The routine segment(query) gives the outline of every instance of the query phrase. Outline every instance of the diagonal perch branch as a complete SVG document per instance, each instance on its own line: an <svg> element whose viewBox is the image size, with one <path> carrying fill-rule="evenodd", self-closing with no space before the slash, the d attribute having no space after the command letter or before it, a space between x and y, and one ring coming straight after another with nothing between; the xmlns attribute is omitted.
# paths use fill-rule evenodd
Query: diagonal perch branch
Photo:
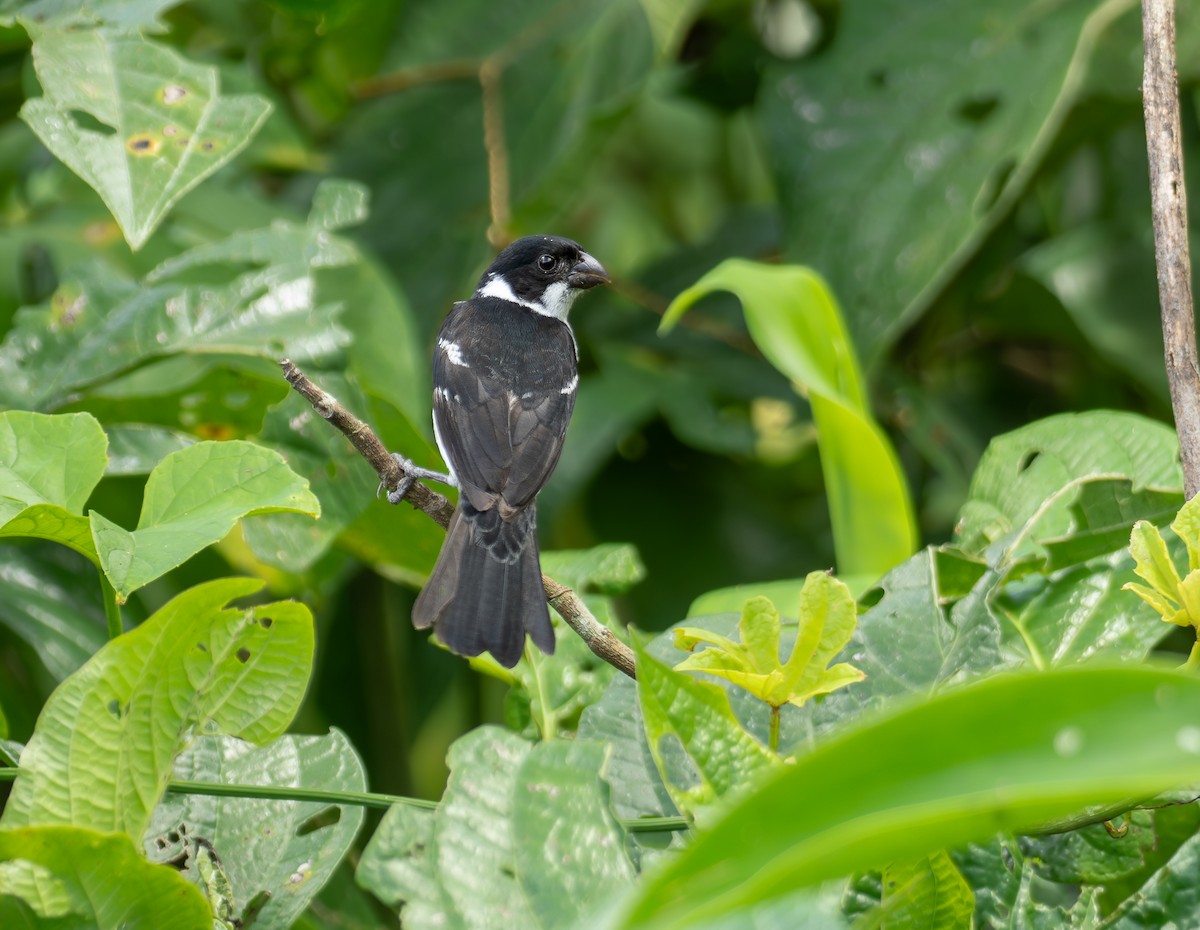
<svg viewBox="0 0 1200 930"><path fill-rule="evenodd" d="M283 359L280 364L287 382L313 406L318 414L345 435L372 467L388 490L395 489L406 474L367 424L351 413L332 396L319 388L289 359ZM584 641L594 654L630 677L636 677L634 656L631 650L593 616L578 596L569 588L543 574L543 586L549 604ZM454 509L448 499L415 480L405 498L409 504L427 515L445 530Z"/></svg>

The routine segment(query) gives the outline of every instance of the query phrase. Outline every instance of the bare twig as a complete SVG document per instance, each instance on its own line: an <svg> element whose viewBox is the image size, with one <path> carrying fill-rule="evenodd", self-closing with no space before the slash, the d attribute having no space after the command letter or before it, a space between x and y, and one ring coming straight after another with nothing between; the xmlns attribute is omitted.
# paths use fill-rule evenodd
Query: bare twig
<svg viewBox="0 0 1200 930"><path fill-rule="evenodd" d="M1146 132L1149 159L1154 236L1166 365L1177 432L1179 437L1187 498L1192 498L1200 489L1200 368L1198 364L1188 243L1186 192L1184 182L1177 77L1175 66L1174 0L1143 0L1144 66L1143 89Z"/></svg>
<svg viewBox="0 0 1200 930"><path fill-rule="evenodd" d="M283 359L280 364L287 382L312 405L319 415L344 434L372 467L388 490L394 490L406 474L368 425L348 411L331 395L319 388L289 359ZM635 677L635 659L632 651L599 622L571 589L543 575L543 585L548 603L584 641L595 655L630 677ZM405 499L415 508L425 513L445 530L454 509L446 498L417 481L412 484Z"/></svg>
<svg viewBox="0 0 1200 930"><path fill-rule="evenodd" d="M508 245L512 238L510 228L511 223L508 160L504 129L502 84L503 63L494 57L484 61L478 72L482 95L484 142L487 155L491 223L487 233L489 241L495 248L500 249Z"/></svg>

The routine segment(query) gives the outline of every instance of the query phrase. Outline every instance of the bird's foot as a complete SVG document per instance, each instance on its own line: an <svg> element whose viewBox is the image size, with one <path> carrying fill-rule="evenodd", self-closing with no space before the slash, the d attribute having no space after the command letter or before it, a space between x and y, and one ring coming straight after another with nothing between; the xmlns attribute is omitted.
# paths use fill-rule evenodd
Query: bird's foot
<svg viewBox="0 0 1200 930"><path fill-rule="evenodd" d="M416 480L431 480L454 487L455 481L447 474L417 466L410 460L398 453L392 453L392 457L400 467L404 473L396 488L388 491L386 496L389 503L394 504L400 503L406 496ZM382 481L377 490L377 496L385 489Z"/></svg>

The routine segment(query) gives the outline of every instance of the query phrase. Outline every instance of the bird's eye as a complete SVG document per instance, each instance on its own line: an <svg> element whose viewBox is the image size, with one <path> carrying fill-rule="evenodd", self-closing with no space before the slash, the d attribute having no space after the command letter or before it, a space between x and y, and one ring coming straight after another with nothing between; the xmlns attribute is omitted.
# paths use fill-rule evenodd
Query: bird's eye
<svg viewBox="0 0 1200 930"><path fill-rule="evenodd" d="M557 262L551 254L542 254L537 261L538 267L544 272L548 272L554 268Z"/></svg>

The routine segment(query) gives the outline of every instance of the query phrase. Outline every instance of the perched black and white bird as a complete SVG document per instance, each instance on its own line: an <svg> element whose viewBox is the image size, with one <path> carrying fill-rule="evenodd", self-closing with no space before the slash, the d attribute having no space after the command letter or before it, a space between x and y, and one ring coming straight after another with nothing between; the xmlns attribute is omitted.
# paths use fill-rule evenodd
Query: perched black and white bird
<svg viewBox="0 0 1200 930"><path fill-rule="evenodd" d="M412 620L417 629L433 627L439 640L455 653L473 657L487 650L504 667L513 667L522 655L526 633L545 653L553 653L555 640L543 591L536 533L536 497L557 465L574 405L578 383L576 343L566 315L579 293L609 280L603 266L576 243L557 236L533 236L517 240L502 251L484 273L472 298L455 304L439 331L433 365L433 419L437 444L451 473L439 476L400 460L408 474L456 484L461 495L434 571L413 607ZM406 489L404 484L388 497L397 501Z"/></svg>

